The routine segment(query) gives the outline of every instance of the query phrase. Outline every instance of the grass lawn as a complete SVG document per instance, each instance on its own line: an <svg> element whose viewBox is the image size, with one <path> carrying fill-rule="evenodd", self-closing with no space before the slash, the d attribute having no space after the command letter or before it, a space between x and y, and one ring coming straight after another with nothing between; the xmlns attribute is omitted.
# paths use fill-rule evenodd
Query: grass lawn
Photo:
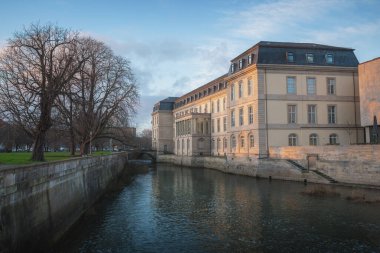
<svg viewBox="0 0 380 253"><path fill-rule="evenodd" d="M33 153L29 152L13 152L9 153L0 153L0 165L21 164L28 164L37 163L30 160ZM45 152L45 160L48 161L55 161L68 159L72 157L69 152ZM91 154L94 156L103 155L107 155L113 153L109 151L98 151Z"/></svg>

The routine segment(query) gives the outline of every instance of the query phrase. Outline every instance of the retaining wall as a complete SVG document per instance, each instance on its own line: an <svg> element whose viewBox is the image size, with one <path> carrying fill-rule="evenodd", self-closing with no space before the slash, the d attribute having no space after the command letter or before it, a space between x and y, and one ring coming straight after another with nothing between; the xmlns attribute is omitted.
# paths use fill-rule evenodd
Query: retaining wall
<svg viewBox="0 0 380 253"><path fill-rule="evenodd" d="M257 177L270 178L275 179L297 181L304 181L305 179L310 182L323 183L328 183L328 180L313 173L303 173L285 160L277 159L261 159L242 157L208 157L204 156L200 157L193 157L170 155L159 155L157 161L157 162L170 163L192 167L201 167L215 169L227 173Z"/></svg>
<svg viewBox="0 0 380 253"><path fill-rule="evenodd" d="M60 237L104 192L109 183L118 176L125 166L127 159L126 154L121 153L107 156L80 158L63 161L11 168L1 169L0 174L0 252L32 252L46 248Z"/></svg>
<svg viewBox="0 0 380 253"><path fill-rule="evenodd" d="M311 170L319 171L340 183L355 185L361 185L380 187L380 145L354 145L352 146L343 146L291 147L274 147L270 148L270 158L266 159L262 159L243 157L184 157L172 155L161 155L158 159L159 162L168 162L178 164L182 164L186 166L212 168L228 173L246 175L260 177L270 177L274 179L279 179L297 181L304 181L305 179L310 182L323 183L330 183L330 181ZM285 160L293 160L310 171L306 173L301 171L295 166ZM313 162L313 166L309 168L308 155L313 155L318 158Z"/></svg>

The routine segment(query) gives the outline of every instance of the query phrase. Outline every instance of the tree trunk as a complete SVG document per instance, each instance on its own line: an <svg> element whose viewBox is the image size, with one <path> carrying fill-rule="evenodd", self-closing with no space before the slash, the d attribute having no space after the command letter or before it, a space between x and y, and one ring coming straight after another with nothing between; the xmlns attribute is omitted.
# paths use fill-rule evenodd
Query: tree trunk
<svg viewBox="0 0 380 253"><path fill-rule="evenodd" d="M46 135L46 131L40 131L35 138L33 149L32 160L35 161L45 161L44 156L44 144Z"/></svg>
<svg viewBox="0 0 380 253"><path fill-rule="evenodd" d="M71 125L70 130L70 141L71 149L70 147L71 152L71 156L74 156L75 154L76 145L75 144L75 139L73 127Z"/></svg>
<svg viewBox="0 0 380 253"><path fill-rule="evenodd" d="M80 152L81 156L86 155L90 154L89 153L89 142L82 142L80 145Z"/></svg>

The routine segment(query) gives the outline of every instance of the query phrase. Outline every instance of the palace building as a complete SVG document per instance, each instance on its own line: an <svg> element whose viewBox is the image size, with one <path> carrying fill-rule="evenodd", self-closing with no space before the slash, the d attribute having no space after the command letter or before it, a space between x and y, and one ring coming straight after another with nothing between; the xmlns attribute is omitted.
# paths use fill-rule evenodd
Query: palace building
<svg viewBox="0 0 380 253"><path fill-rule="evenodd" d="M183 156L240 156L263 158L269 156L269 147L283 146L330 145L346 145L364 142L364 132L360 122L360 109L358 75L358 62L353 49L309 43L293 43L261 41L231 60L230 68L226 74L178 98L169 98L159 102L155 105L152 115L153 137L153 147L160 152L168 152ZM161 132L165 134L165 147L157 143L163 143L159 137ZM162 103L170 103L164 109L160 109ZM166 117L159 121L158 117Z"/></svg>

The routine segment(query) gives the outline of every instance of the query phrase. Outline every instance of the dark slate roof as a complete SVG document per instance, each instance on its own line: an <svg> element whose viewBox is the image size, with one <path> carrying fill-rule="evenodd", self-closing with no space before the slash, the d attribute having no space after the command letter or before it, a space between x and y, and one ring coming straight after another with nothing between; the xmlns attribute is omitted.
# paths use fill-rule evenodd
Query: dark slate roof
<svg viewBox="0 0 380 253"><path fill-rule="evenodd" d="M247 67L248 59L248 55L254 55L252 64L275 64L298 65L316 66L357 67L359 63L354 53L354 49L349 48L332 46L312 43L277 42L261 41L238 56L231 60L231 64L235 64L235 69L234 73L238 72L240 69L238 68L240 59L243 59L243 68ZM306 63L306 53L312 53L314 56L314 63ZM287 52L292 52L295 57L295 62L287 62L287 57L286 59ZM334 60L333 64L326 63L326 54L333 54ZM231 68L230 73L231 75Z"/></svg>
<svg viewBox="0 0 380 253"><path fill-rule="evenodd" d="M224 80L224 78L229 74L225 74L221 76L197 88L189 92L178 98L177 99L175 104L175 108L178 108L186 104L191 103L194 101L212 94L226 88L226 84ZM203 96L199 97L199 95L200 94Z"/></svg>
<svg viewBox="0 0 380 253"><path fill-rule="evenodd" d="M160 110L173 110L175 100L179 97L169 97L162 100L155 104L153 108L153 112Z"/></svg>

